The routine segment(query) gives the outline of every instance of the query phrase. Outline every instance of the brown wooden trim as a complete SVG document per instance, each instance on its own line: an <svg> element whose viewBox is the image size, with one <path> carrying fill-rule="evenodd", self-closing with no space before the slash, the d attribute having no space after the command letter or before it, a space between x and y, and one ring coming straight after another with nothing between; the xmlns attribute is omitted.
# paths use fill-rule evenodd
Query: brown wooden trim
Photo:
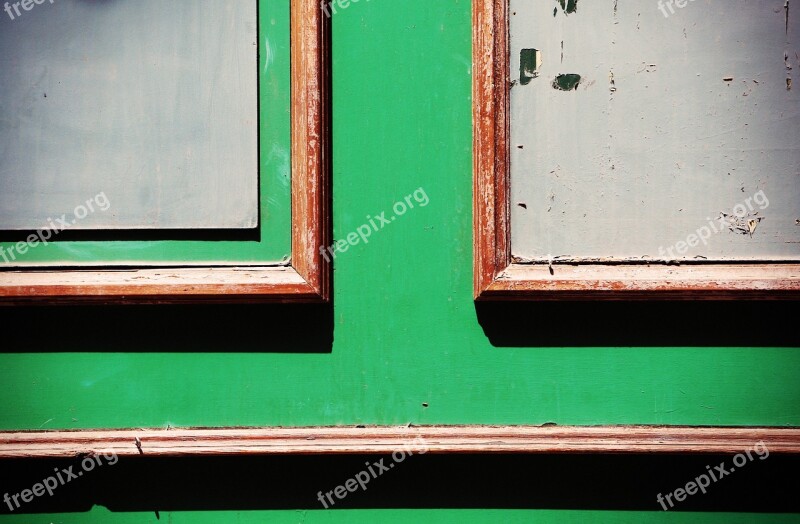
<svg viewBox="0 0 800 524"><path fill-rule="evenodd" d="M481 298L555 300L570 300L586 298L620 300L643 299L679 299L686 298L714 300L727 299L796 299L800 288L800 265L794 264L689 265L679 266L651 265L595 265L591 264L569 265L534 265L512 264L504 269L483 292Z"/></svg>
<svg viewBox="0 0 800 524"><path fill-rule="evenodd" d="M329 88L330 76L328 60L330 46L328 20L316 0L291 0L291 33L292 145L292 265L296 270L324 301L328 299L330 288L330 265L320 252L320 248L330 244L329 222L331 197L329 180L330 164L330 95Z"/></svg>
<svg viewBox="0 0 800 524"><path fill-rule="evenodd" d="M657 264L613 264L585 263L546 265L512 263L510 232L509 107L509 65L508 0L473 0L473 163L474 297L479 300L513 300L517 299L558 300L608 299L615 300L642 299L795 299L800 298L800 264L765 263L719 264L714 263L673 265Z"/></svg>
<svg viewBox="0 0 800 524"><path fill-rule="evenodd" d="M266 300L282 302L305 301L319 301L319 294L292 267L274 267L248 268L215 268L147 269L116 271L102 270L68 271L0 272L0 304L4 305L85 303L116 304L152 303L259 302Z"/></svg>
<svg viewBox="0 0 800 524"><path fill-rule="evenodd" d="M289 302L328 301L330 285L330 264L320 255L319 247L327 245L330 237L329 130L329 89L328 53L329 47L327 21L315 0L291 0L292 178L292 267L270 267L222 268L206 267L153 269L149 268L120 269L108 268L82 269L34 269L16 268L0 271L0 305L83 303L121 304L138 303L229 302Z"/></svg>
<svg viewBox="0 0 800 524"><path fill-rule="evenodd" d="M120 456L167 456L389 453L396 450L428 451L434 453L676 453L739 453L762 442L771 453L800 453L800 428L635 426L566 427L550 426L412 426L408 427L319 427L293 428L130 430L30 432L0 432L0 458L43 458L72 457L89 453L113 452Z"/></svg>
<svg viewBox="0 0 800 524"><path fill-rule="evenodd" d="M501 270L508 266L510 262L509 214L508 210L509 198L507 191L509 186L508 153L508 61L504 59L508 54L507 2L494 0L473 0L473 138L474 156L473 160L474 180L473 208L474 250L474 287L476 299L492 284Z"/></svg>

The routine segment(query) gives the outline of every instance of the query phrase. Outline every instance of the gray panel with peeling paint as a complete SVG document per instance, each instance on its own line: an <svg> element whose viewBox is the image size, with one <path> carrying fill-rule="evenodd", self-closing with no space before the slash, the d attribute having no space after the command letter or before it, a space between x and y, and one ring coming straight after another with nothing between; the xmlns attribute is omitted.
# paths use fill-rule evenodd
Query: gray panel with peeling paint
<svg viewBox="0 0 800 524"><path fill-rule="evenodd" d="M540 49L542 62L537 76L522 86L517 76L511 91L512 253L520 259L583 258L726 260L800 259L800 84L788 91L786 79L800 71L800 3L787 14L782 0L696 0L664 16L657 2L628 2L624 0L578 1L576 13L567 15L557 1L511 0L511 75L520 75L520 54L523 49ZM574 91L555 90L552 82L560 74L581 74L581 82ZM717 216L741 213L744 205L744 217L729 216L723 232ZM691 238L699 233L709 239Z"/></svg>
<svg viewBox="0 0 800 524"><path fill-rule="evenodd" d="M258 217L257 70L257 3L253 0L183 0L171 3L160 0L58 0L34 6L18 15L0 12L0 229L29 229L46 226L48 217L71 216L75 207L103 191L112 205L108 212L88 214L74 228L255 228Z"/></svg>

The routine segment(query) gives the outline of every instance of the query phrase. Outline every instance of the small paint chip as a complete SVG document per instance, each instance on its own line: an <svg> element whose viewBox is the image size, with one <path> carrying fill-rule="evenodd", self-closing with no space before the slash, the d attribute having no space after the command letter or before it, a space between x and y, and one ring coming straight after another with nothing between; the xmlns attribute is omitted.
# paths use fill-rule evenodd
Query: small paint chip
<svg viewBox="0 0 800 524"><path fill-rule="evenodd" d="M520 202L520 203L516 204L520 207L527 210L527 204L525 203Z"/></svg>
<svg viewBox="0 0 800 524"><path fill-rule="evenodd" d="M748 220L748 227L749 233L751 237L755 231L760 221L760 219L750 219L752 220Z"/></svg>
<svg viewBox="0 0 800 524"><path fill-rule="evenodd" d="M542 56L541 51L534 49L522 49L520 53L520 85L528 85L532 79L537 78L542 64Z"/></svg>
<svg viewBox="0 0 800 524"><path fill-rule="evenodd" d="M734 77L730 76L728 76L723 78L723 81L728 82L732 82L734 79Z"/></svg>
<svg viewBox="0 0 800 524"><path fill-rule="evenodd" d="M557 90L566 91L572 91L577 89L582 79L580 75L576 74L563 74L557 76L552 83L552 87Z"/></svg>
<svg viewBox="0 0 800 524"><path fill-rule="evenodd" d="M577 10L577 6L578 0L556 0L560 5L562 9L567 15L575 13Z"/></svg>

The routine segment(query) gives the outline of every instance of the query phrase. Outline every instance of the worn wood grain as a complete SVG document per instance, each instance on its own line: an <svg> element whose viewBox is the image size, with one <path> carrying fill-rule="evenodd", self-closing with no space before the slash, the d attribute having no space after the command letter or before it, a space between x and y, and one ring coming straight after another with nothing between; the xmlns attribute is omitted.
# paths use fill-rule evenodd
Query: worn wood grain
<svg viewBox="0 0 800 524"><path fill-rule="evenodd" d="M474 283L476 299L495 280L499 269L506 267L510 261L510 246L508 200L509 175L508 162L508 63L502 58L508 55L507 14L507 3L494 0L476 0L473 5L473 138L474 156L473 160L474 180L473 198L474 260Z"/></svg>
<svg viewBox="0 0 800 524"><path fill-rule="evenodd" d="M330 52L328 20L316 2L308 0L292 0L291 7L292 71L291 75L292 99L292 265L323 300L327 300L330 288L330 265L322 256L319 248L330 245L329 221L331 196L329 180L330 154L329 128L330 106L328 57Z"/></svg>
<svg viewBox="0 0 800 524"><path fill-rule="evenodd" d="M91 453L115 453L120 456L167 456L388 453L397 450L427 451L435 453L739 453L761 442L772 453L800 453L800 429L756 427L744 428L653 426L601 426L595 427L517 426L404 426L400 427L321 427L283 428L119 430L98 431L22 432L0 433L0 458L49 458L70 457Z"/></svg>
<svg viewBox="0 0 800 524"><path fill-rule="evenodd" d="M0 273L0 305L18 305L36 303L58 304L75 302L109 304L200 302L258 302L267 300L283 302L290 301L319 301L319 293L291 267L243 268L173 268L126 270L44 271L17 271Z"/></svg>
<svg viewBox="0 0 800 524"><path fill-rule="evenodd" d="M541 300L581 299L585 297L622 300L641 299L675 299L688 298L713 300L742 298L755 299L795 299L800 291L800 264L749 264L705 265L701 264L676 266L664 265L611 265L589 264L567 265L534 265L512 264L503 270L484 292L483 298L523 298Z"/></svg>

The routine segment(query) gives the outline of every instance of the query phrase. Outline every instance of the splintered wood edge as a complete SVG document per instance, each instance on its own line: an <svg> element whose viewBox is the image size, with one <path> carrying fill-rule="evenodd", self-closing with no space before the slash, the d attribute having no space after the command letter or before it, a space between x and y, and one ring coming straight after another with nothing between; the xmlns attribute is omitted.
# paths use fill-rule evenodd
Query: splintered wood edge
<svg viewBox="0 0 800 524"><path fill-rule="evenodd" d="M38 458L66 458L95 453L114 453L119 456L279 455L376 454L402 450L443 454L552 453L608 453L619 454L670 453L674 454L703 453L734 454L762 445L771 453L800 454L800 428L740 427L620 426L577 427L573 426L404 426L400 427L323 427L212 429L155 429L13 432L0 432L0 459Z"/></svg>
<svg viewBox="0 0 800 524"><path fill-rule="evenodd" d="M76 269L33 269L15 268L0 271L0 306L36 304L128 304L322 302L329 301L331 266L320 254L319 247L328 245L330 236L329 131L329 34L326 19L314 0L291 0L292 181L292 254L291 267L274 266L231 268L197 267L192 268Z"/></svg>
<svg viewBox="0 0 800 524"><path fill-rule="evenodd" d="M656 264L601 264L580 261L572 265L533 265L512 263L510 232L509 109L510 92L508 0L474 0L472 16L473 62L473 264L474 275L473 294L476 300L733 300L800 299L800 265L779 262L747 263L738 264L706 263L676 265Z"/></svg>

